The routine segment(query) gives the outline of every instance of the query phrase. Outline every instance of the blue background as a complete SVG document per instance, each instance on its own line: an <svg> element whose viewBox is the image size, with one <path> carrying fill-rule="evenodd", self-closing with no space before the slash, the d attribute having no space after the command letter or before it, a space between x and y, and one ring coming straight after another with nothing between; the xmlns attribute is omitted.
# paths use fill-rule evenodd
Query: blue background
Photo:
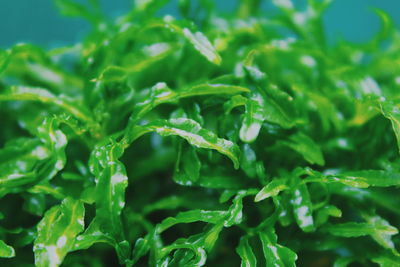
<svg viewBox="0 0 400 267"><path fill-rule="evenodd" d="M51 0L0 0L0 47L5 48L19 42L29 42L50 48L62 45L72 44L80 39L89 30L89 25L81 19L77 18L65 18L60 15ZM371 7L377 7L382 9L390 14L398 27L400 24L400 0L334 0L332 4L327 11L325 17L325 26L328 32L328 36L331 43L339 37L355 42L361 42L366 40L379 30L379 18L372 12ZM132 6L132 0L100 0L103 8L109 16L116 16L125 12ZM228 12L234 9L238 0L215 0L219 9ZM164 14L177 14L176 5L177 0L175 0L161 11ZM266 4L272 0L264 0ZM266 9L271 7L267 4ZM295 2L301 0L292 0Z"/></svg>

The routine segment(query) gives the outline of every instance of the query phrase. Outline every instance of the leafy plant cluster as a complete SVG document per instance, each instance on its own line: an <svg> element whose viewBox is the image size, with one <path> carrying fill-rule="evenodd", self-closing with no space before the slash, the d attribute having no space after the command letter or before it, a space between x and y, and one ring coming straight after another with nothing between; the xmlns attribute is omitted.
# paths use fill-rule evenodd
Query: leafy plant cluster
<svg viewBox="0 0 400 267"><path fill-rule="evenodd" d="M19 44L0 52L0 146L0 265L6 266L81 266L240 266L365 266L400 266L398 227L400 223L400 163L399 159L400 121L400 36L390 17L383 10L374 10L381 20L381 29L368 43L356 44L340 41L333 45L327 45L322 15L330 1L309 0L305 9L301 9L289 0L273 0L278 11L271 15L262 10L260 0L241 0L234 14L219 15L211 0L179 1L180 17L159 16L159 9L170 1L136 0L131 12L112 20L104 16L96 0L88 0L86 5L69 0L55 0L63 15L84 17L93 25L90 34L77 45L46 50L31 44Z"/></svg>

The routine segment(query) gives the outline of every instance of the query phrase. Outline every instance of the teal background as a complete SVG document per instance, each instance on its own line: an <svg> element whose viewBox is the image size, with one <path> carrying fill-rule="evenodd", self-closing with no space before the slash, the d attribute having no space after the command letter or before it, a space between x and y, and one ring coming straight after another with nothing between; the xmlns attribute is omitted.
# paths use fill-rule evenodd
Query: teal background
<svg viewBox="0 0 400 267"><path fill-rule="evenodd" d="M0 47L5 48L19 42L29 42L49 48L64 45L72 44L84 36L89 29L89 25L81 19L77 18L65 18L60 15L51 0L0 0ZM325 18L325 26L327 30L330 43L332 43L339 37L355 42L362 42L369 39L379 28L379 21L377 16L372 12L371 7L377 7L382 9L390 14L398 27L400 24L400 0L334 0L333 3L327 11ZM128 10L132 4L133 0L100 0L104 11L111 17L121 14ZM238 0L214 0L220 10L224 12L228 12L234 9ZM177 14L176 4L177 0L173 1L162 10L160 14ZM269 0L264 0L264 9L273 9ZM305 2L300 0L293 0L293 2Z"/></svg>

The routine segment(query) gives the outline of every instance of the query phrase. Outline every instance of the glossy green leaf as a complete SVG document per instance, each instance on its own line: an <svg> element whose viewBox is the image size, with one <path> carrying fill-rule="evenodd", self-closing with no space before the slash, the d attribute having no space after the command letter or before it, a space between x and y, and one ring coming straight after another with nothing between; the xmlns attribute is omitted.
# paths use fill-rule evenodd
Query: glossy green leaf
<svg viewBox="0 0 400 267"><path fill-rule="evenodd" d="M126 174L125 166L119 160L119 158L123 152L121 145L112 143L107 145L97 147L92 156L91 161L93 162L92 169L93 174L96 176L96 189L95 193L96 211L96 222L99 224L101 232L114 238L118 242L124 241L124 235L120 216L125 204L125 190L128 185L128 178Z"/></svg>
<svg viewBox="0 0 400 267"><path fill-rule="evenodd" d="M265 111L262 105L262 100L261 96L257 96L252 99L247 101L246 106L246 110L240 131L240 137L243 142L249 143L254 141L257 137L261 128L263 122L265 118Z"/></svg>
<svg viewBox="0 0 400 267"><path fill-rule="evenodd" d="M135 243L132 254L133 255L132 260L132 264L134 264L143 256L147 253L150 248L149 240L145 238L139 238Z"/></svg>
<svg viewBox="0 0 400 267"><path fill-rule="evenodd" d="M59 266L69 251L71 251L74 245L76 236L84 229L84 207L82 202L71 198L66 198L59 206L55 206L48 210L43 218L38 225L37 228L38 235L34 244L35 262L36 266Z"/></svg>
<svg viewBox="0 0 400 267"><path fill-rule="evenodd" d="M249 89L241 86L231 85L227 84L213 83L204 83L206 84L201 84L182 89L178 92L180 98L184 98L188 97L208 95L232 95L249 92Z"/></svg>
<svg viewBox="0 0 400 267"><path fill-rule="evenodd" d="M144 126L139 126L129 133L129 139L133 141L145 133L154 131L163 136L177 135L185 139L192 145L196 147L216 150L230 158L234 164L235 169L239 167L239 148L233 143L225 139L219 138L212 132L202 128L200 124L190 119L182 118L176 119L154 121Z"/></svg>
<svg viewBox="0 0 400 267"><path fill-rule="evenodd" d="M51 92L45 89L41 88L35 88L23 86L14 86L4 93L0 95L0 101L35 101L55 105L59 107L64 111L72 115L81 120L89 123L93 123L88 111L83 108L77 108L77 106L73 104L74 101L65 96L56 96Z"/></svg>
<svg viewBox="0 0 400 267"><path fill-rule="evenodd" d="M396 137L398 145L399 151L400 149L400 107L394 103L392 102L382 102L381 105L381 111L383 115L391 121L392 127Z"/></svg>
<svg viewBox="0 0 400 267"><path fill-rule="evenodd" d="M292 266L296 266L297 255L293 251L288 248L281 245L277 243L277 237L274 230L272 228L268 228L258 234L262 244L263 251L267 265L276 266L286 266L284 267Z"/></svg>
<svg viewBox="0 0 400 267"><path fill-rule="evenodd" d="M379 244L385 248L395 251L395 246L391 238L393 234L394 233L387 233L379 231L375 231L375 232L371 234L371 237ZM394 227L390 225L388 221L377 215L363 214L363 216L367 223L377 226L383 226L392 227L395 232L398 233L398 230Z"/></svg>
<svg viewBox="0 0 400 267"><path fill-rule="evenodd" d="M229 101L225 102L224 107L225 113L228 114L232 111L231 110L237 107L241 106L245 106L247 102L247 98L240 95L236 95L232 97L231 98Z"/></svg>
<svg viewBox="0 0 400 267"><path fill-rule="evenodd" d="M335 206L331 205L330 205L322 207L319 211L318 211L315 222L316 225L320 225L325 224L330 216L335 217L341 217L342 215L342 211Z"/></svg>
<svg viewBox="0 0 400 267"><path fill-rule="evenodd" d="M348 222L348 223L337 224L324 226L323 229L333 235L345 237L356 237L370 235L378 234L387 235L394 235L398 233L398 230L392 226L383 224L378 222L378 224Z"/></svg>
<svg viewBox="0 0 400 267"><path fill-rule="evenodd" d="M14 248L8 245L2 240L0 240L0 258L10 258L15 257L15 252Z"/></svg>
<svg viewBox="0 0 400 267"><path fill-rule="evenodd" d="M165 266L165 264L168 264L169 260L168 256L172 251L185 249L186 250L190 250L191 252L189 259L184 259L184 261L179 264L186 266L203 266L205 263L207 256L206 257L206 252L202 248L197 246L194 244L190 243L183 239L179 240L178 240L172 244L163 248L159 253L159 261L158 261L156 266Z"/></svg>
<svg viewBox="0 0 400 267"><path fill-rule="evenodd" d="M42 47L28 43L0 49L0 198L0 257L19 256L1 260L0 265L25 266L33 264L35 254L37 266L101 266L105 264L127 266L285 266L298 266L397 265L399 240L397 227L400 214L399 104L400 94L400 38L388 9L369 11L377 13L381 27L370 39L354 43L333 37L326 29L326 22L337 18L324 14L332 0L273 0L272 4L257 0L231 1L229 8L218 8L214 0L134 0L126 11L111 17L98 0L55 0L55 6L66 16L78 17L91 23L86 35L67 46ZM78 223L84 220L89 225L85 228Z"/></svg>
<svg viewBox="0 0 400 267"><path fill-rule="evenodd" d="M214 224L219 222L224 218L226 217L227 213L228 212L222 211L213 211L197 210L193 210L191 211L183 212L179 213L176 217L170 217L166 219L159 224L156 230L160 233L173 226L176 224L183 223L190 223L200 221Z"/></svg>
<svg viewBox="0 0 400 267"><path fill-rule="evenodd" d="M309 192L307 186L304 184L300 184L292 191L292 196L291 203L293 207L294 216L298 225L302 230L306 232L310 232L315 230L313 215L312 216L313 209L313 205L311 201Z"/></svg>
<svg viewBox="0 0 400 267"><path fill-rule="evenodd" d="M400 266L400 256L398 255L385 254L381 254L381 255L372 258L372 260L373 262L378 264L381 267L396 267Z"/></svg>
<svg viewBox="0 0 400 267"><path fill-rule="evenodd" d="M263 200L267 198L277 196L280 192L289 188L287 185L287 180L285 179L275 179L272 181L260 190L257 194L254 200L256 202L262 201Z"/></svg>
<svg viewBox="0 0 400 267"><path fill-rule="evenodd" d="M241 259L241 267L256 267L257 265L257 260L249 243L248 237L241 237L238 247L237 246L236 251L239 255Z"/></svg>
<svg viewBox="0 0 400 267"><path fill-rule="evenodd" d="M130 123L128 128L134 127L134 124L148 112L159 105L165 103L175 103L178 99L198 96L209 95L224 95L237 94L250 91L248 89L243 87L231 85L221 84L201 84L182 89L178 91L174 91L169 88L166 83L160 82L153 86L150 91L149 99L136 105L134 110L130 118Z"/></svg>
<svg viewBox="0 0 400 267"><path fill-rule="evenodd" d="M375 170L367 170L363 171L349 172L339 175L335 175L330 178L334 180L350 186L358 187L362 188L372 186L379 187L396 186L400 185L400 174L392 172Z"/></svg>
<svg viewBox="0 0 400 267"><path fill-rule="evenodd" d="M201 32L197 32L193 33L192 31L187 28L183 28L182 30L183 34L188 41L193 45L195 49L199 51L207 60L217 65L221 64L222 59L211 43L205 35Z"/></svg>

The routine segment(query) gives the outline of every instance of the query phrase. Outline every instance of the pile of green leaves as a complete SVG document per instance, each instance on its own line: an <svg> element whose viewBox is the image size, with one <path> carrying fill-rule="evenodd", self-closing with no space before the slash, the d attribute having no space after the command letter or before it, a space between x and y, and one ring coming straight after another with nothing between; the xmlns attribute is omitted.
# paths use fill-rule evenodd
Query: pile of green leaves
<svg viewBox="0 0 400 267"><path fill-rule="evenodd" d="M112 20L103 14L96 0L88 0L86 5L70 0L55 0L63 15L84 17L93 25L90 34L77 45L46 50L31 44L19 44L0 52L0 266L119 266L247 266L400 266L398 227L400 223L400 165L399 154L400 128L400 35L389 16L381 10L374 10L381 20L381 29L368 43L356 44L340 41L327 45L322 15L330 1L308 0L305 10L297 7L289 0L275 0L276 11L264 12L261 0L241 0L233 14L219 14L211 0L179 1L180 17L161 16L159 11L169 0L137 0L129 13Z"/></svg>

